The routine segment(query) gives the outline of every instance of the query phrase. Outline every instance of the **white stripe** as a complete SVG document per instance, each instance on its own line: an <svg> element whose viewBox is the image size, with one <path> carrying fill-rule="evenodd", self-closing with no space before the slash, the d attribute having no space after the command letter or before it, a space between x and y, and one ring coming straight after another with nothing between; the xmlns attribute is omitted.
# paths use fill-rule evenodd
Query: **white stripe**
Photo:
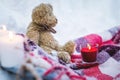
<svg viewBox="0 0 120 80"><path fill-rule="evenodd" d="M120 62L118 62L114 59L112 57L110 58L104 63L100 65L99 66L100 71L103 73L111 76L114 77L118 74L120 73Z"/></svg>

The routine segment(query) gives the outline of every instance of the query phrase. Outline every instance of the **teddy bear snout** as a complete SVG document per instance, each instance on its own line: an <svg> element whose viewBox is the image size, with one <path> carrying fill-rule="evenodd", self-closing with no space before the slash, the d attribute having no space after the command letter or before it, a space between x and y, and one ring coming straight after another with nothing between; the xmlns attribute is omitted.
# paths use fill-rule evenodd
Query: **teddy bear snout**
<svg viewBox="0 0 120 80"><path fill-rule="evenodd" d="M53 22L50 23L51 26L49 27L55 27L58 22L57 18L54 17Z"/></svg>

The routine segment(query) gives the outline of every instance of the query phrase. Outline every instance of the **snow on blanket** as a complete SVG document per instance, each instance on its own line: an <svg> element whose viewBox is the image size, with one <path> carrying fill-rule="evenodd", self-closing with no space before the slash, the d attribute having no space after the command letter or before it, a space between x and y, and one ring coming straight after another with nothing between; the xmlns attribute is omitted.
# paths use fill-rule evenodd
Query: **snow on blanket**
<svg viewBox="0 0 120 80"><path fill-rule="evenodd" d="M19 66L15 66L10 68L4 67L1 64L1 69L3 72L3 73L8 79L5 80L120 80L120 46L119 42L120 38L120 27L115 27L111 29L106 31L99 34L90 34L79 38L75 40L76 46L76 53L79 54L79 60L69 63L71 64L66 64L59 59L54 55L49 55L39 47L31 41L28 39L25 40L23 44L24 44L25 56L25 62ZM98 53L97 57L97 61L92 63L84 63L80 60L82 59L81 57L80 50L81 46L85 46L89 43L92 46L97 46L99 50ZM23 35L19 35L24 37L26 37Z"/></svg>

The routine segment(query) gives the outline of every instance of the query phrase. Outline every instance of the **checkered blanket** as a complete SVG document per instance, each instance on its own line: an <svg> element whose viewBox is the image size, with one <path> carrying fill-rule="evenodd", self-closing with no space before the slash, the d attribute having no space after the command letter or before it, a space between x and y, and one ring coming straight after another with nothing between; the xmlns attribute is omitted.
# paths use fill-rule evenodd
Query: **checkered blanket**
<svg viewBox="0 0 120 80"><path fill-rule="evenodd" d="M108 30L101 34L90 34L86 36L82 37L79 38L75 40L75 41L77 45L76 49L80 54L80 50L81 46L86 46L88 43L93 46L98 46L99 50L97 56L97 61L93 63L83 63L79 61L77 62L72 66L71 66L73 69L74 70L78 73L84 76L89 80L91 77L92 79L93 80L119 80L120 78L120 28L119 26ZM82 69L82 71L81 72L78 70Z"/></svg>
<svg viewBox="0 0 120 80"><path fill-rule="evenodd" d="M120 47L119 43L120 37L120 27L115 27L99 34L90 34L83 37L81 37L75 40L76 46L76 51L78 55L79 53L79 59L76 61L69 64L66 64L60 60L55 56L48 55L43 49L39 47L31 41L28 39L26 39L24 43L25 57L31 59L27 61L26 61L24 65L18 67L18 66L13 67L9 68L3 67L1 65L1 69L4 71L4 75L8 75L5 77L8 77L8 80L120 80ZM81 56L80 51L81 46L87 46L85 45L89 43L92 46L96 46L100 49L99 50L97 57L97 61L92 63L84 63L80 60L82 60ZM22 36L24 37L23 34Z"/></svg>

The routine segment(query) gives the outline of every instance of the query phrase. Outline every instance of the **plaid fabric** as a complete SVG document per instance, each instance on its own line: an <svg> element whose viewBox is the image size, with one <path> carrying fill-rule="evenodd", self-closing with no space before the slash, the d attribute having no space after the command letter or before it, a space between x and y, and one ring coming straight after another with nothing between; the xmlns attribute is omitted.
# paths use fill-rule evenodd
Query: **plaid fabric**
<svg viewBox="0 0 120 80"><path fill-rule="evenodd" d="M26 39L24 35L19 35L24 37L25 38L24 45L25 57L31 57L34 63L30 63L28 64L33 66L33 70L36 72L39 77L40 78L36 80L119 80L120 78L120 46L117 44L119 44L120 34L119 35L120 27L115 27L113 28L106 31L110 35L111 34L110 38L108 35L107 39L103 39L106 38L104 34L90 34L83 37L81 37L75 40L77 47L76 45L76 50L79 55L80 56L76 58L80 58L76 60L78 61L73 61L73 63L69 64L65 64L64 62L64 65L60 64L62 61L61 61L55 56L48 55L43 49L39 47L31 41L28 39ZM35 77L33 73L29 71L23 71L24 75L24 77L20 72L19 74L20 67L15 67L17 66L10 68L6 68L1 66L1 69L5 72L4 75L9 78L5 80L18 80L16 77L19 77L19 80L31 80L35 80ZM84 63L82 62L82 58L80 54L80 49L81 47L85 47L88 43L93 46L97 46L99 48L99 52L97 56L97 61L92 63ZM112 68L111 64L112 66L111 62L112 62L114 66ZM41 66L43 67L38 67ZM51 67L48 67L49 66Z"/></svg>
<svg viewBox="0 0 120 80"><path fill-rule="evenodd" d="M56 58L56 59L52 56L47 54L44 50L35 44L35 43L28 39L24 39L26 40L22 43L24 44L25 58L30 57L32 62L34 63L32 63L30 62L25 64L28 65L28 67L32 69L32 71L21 69L21 66L17 66L9 68L5 67L1 66L3 65L0 66L3 71L7 73L4 73L5 76L8 77L8 80L87 80L84 77L80 76L71 69L70 68L59 63L59 59ZM34 76L36 73L38 77L39 75L39 79L35 79L35 76ZM6 74L8 75L10 76L6 76ZM32 67L29 67L30 66ZM41 66L43 67L40 67ZM51 67L48 67L49 66Z"/></svg>
<svg viewBox="0 0 120 80"><path fill-rule="evenodd" d="M78 59L81 61L75 61L77 62L73 65L71 65L71 68L76 71L77 69L78 71L76 72L79 74L81 74L87 78L88 77L94 77L94 79L101 80L119 80L120 78L120 47L119 43L120 37L120 28L119 26L117 27L112 28L106 31L110 34L112 35L105 40L107 41L104 41L105 39L102 39L107 37L103 37L103 34L100 35L96 34L90 34L86 36L82 37L79 38L75 40L77 46L76 49L77 52L80 53L80 50L81 46L85 46L89 43L91 46L95 46L98 45L99 50L97 56L97 61L92 63L82 63L81 60L83 59ZM81 68L83 70L80 72L78 72ZM112 68L112 65L116 65L114 66ZM89 80L91 78L87 79ZM79 56L81 56L80 54ZM85 41L82 41L83 40Z"/></svg>

